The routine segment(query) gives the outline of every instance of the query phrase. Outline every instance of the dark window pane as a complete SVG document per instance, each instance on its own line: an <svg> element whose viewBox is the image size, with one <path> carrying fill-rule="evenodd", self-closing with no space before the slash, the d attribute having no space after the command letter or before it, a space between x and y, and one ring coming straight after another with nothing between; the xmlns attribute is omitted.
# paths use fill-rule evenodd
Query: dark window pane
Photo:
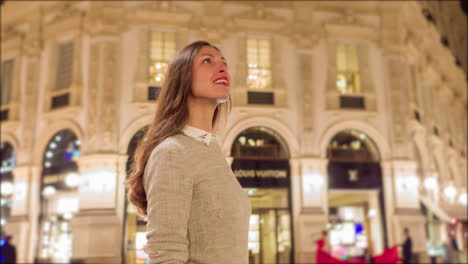
<svg viewBox="0 0 468 264"><path fill-rule="evenodd" d="M250 92L249 90L248 95L248 104L260 104L273 105L274 103L274 96L273 92Z"/></svg>
<svg viewBox="0 0 468 264"><path fill-rule="evenodd" d="M159 87L150 86L149 88L148 86L148 100L157 100L160 94L160 92L161 88Z"/></svg>
<svg viewBox="0 0 468 264"><path fill-rule="evenodd" d="M340 108L360 109L365 109L365 105L364 98L360 96L340 96Z"/></svg>
<svg viewBox="0 0 468 264"><path fill-rule="evenodd" d="M2 110L0 114L0 121L7 121L9 118L9 110L7 109L3 110Z"/></svg>
<svg viewBox="0 0 468 264"><path fill-rule="evenodd" d="M68 106L69 104L69 93L68 93L61 95L52 97L52 101L51 108L54 109L61 107Z"/></svg>
<svg viewBox="0 0 468 264"><path fill-rule="evenodd" d="M421 118L419 112L420 111L415 110L414 112L414 116L417 121L420 122L421 122Z"/></svg>

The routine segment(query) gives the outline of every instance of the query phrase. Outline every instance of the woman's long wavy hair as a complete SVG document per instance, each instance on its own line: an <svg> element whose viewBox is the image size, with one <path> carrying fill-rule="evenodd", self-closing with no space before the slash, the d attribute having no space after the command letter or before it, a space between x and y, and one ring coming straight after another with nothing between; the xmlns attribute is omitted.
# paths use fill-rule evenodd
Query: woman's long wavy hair
<svg viewBox="0 0 468 264"><path fill-rule="evenodd" d="M172 60L166 73L166 77L159 98L157 99L156 112L153 121L149 126L143 138L136 148L134 157L127 180L125 182L128 189L127 199L136 206L138 214L144 218L147 218L147 202L146 193L143 186L143 177L146 165L150 155L155 147L167 138L180 132L188 120L188 100L192 85L192 72L193 62L200 49L204 46L210 46L220 51L217 47L205 41L196 41L183 48ZM222 118L221 113L224 113L224 122L232 106L230 96L228 101L218 104L213 114L212 123L213 129L216 131Z"/></svg>

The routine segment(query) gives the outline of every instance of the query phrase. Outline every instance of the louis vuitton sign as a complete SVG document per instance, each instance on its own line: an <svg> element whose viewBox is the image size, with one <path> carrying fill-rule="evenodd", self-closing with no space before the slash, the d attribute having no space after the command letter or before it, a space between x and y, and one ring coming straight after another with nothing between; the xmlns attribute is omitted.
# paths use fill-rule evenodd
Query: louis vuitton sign
<svg viewBox="0 0 468 264"><path fill-rule="evenodd" d="M232 169L235 175L243 187L267 188L270 187L289 187L289 160L261 160L239 159L234 159L232 166Z"/></svg>
<svg viewBox="0 0 468 264"><path fill-rule="evenodd" d="M269 178L267 177L278 178L287 178L287 171L285 170L245 170L239 169L241 170L235 170L234 173L236 177L262 177Z"/></svg>

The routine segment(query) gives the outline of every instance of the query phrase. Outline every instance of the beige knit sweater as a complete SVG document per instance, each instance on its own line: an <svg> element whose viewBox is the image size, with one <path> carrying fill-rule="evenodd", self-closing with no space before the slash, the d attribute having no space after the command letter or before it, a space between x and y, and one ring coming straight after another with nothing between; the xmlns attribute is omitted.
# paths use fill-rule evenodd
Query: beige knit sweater
<svg viewBox="0 0 468 264"><path fill-rule="evenodd" d="M149 256L151 264L248 264L248 235L251 207L248 196L237 181L216 140L207 145L185 134L177 134L166 139L155 148L151 154L146 167L144 178L144 185L148 202L147 243L144 250Z"/></svg>

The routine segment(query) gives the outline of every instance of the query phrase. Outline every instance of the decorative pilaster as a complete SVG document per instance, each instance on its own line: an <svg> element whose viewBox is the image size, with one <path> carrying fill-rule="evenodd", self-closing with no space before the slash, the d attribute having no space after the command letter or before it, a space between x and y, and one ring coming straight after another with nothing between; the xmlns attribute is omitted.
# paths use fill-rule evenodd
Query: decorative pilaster
<svg viewBox="0 0 468 264"><path fill-rule="evenodd" d="M324 229L328 220L328 208L326 170L327 160L314 158L299 158L291 160L292 184L293 188L291 192L295 193L293 198L294 204L297 204L297 208L293 208L295 223L294 235L296 248L295 253L295 259L297 263L308 262L315 257L315 251L316 249L314 241L318 239L322 230Z"/></svg>
<svg viewBox="0 0 468 264"><path fill-rule="evenodd" d="M408 151L406 147L406 140L408 137L407 119L409 112L408 105L408 101L405 95L407 92L406 82L401 79L404 78L404 63L399 55L388 55L386 56L388 79L388 84L387 88L390 93L390 102L389 107L391 111L392 127L393 155L397 157L406 157Z"/></svg>
<svg viewBox="0 0 468 264"><path fill-rule="evenodd" d="M15 243L17 247L17 261L20 263L32 263L34 259L37 240L37 234L39 209L40 207L39 202L40 192L39 194L40 182L40 167L28 164L24 164L16 167L13 171L15 188L14 190L11 215L5 227L6 233L13 235Z"/></svg>
<svg viewBox="0 0 468 264"><path fill-rule="evenodd" d="M118 37L114 36L99 36L91 40L90 54L91 62L89 74L89 85L87 114L86 115L87 121L86 138L88 152L105 151L115 151L117 130L118 124L115 120L118 115L117 100L118 100L119 82L116 76L120 76L119 71L118 54L119 50L118 45Z"/></svg>
<svg viewBox="0 0 468 264"><path fill-rule="evenodd" d="M302 151L304 153L312 153L313 149L314 115L314 99L312 85L312 72L313 74L312 65L312 54L309 52L302 51L304 52L298 52L298 57L300 62L301 78L302 82L300 86L301 90L300 96L297 99L300 103L302 107L303 139L304 144Z"/></svg>
<svg viewBox="0 0 468 264"><path fill-rule="evenodd" d="M123 181L125 171L121 171L122 165L126 160L121 155L115 154L91 154L80 157L79 164L80 183L79 190L79 212L72 218L71 223L73 232L72 253L73 260L80 260L86 263L121 263L121 248L123 227L122 220L122 209L117 207L122 205L123 198L125 189L121 185Z"/></svg>
<svg viewBox="0 0 468 264"><path fill-rule="evenodd" d="M233 89L231 93L232 96L233 106L242 106L247 104L247 85L246 81L247 75L247 56L246 52L247 44L246 34L243 32L238 32L237 41L236 77L233 80Z"/></svg>
<svg viewBox="0 0 468 264"><path fill-rule="evenodd" d="M271 44L272 44L271 59L272 81L272 86L274 94L274 102L275 106L280 107L286 107L288 101L286 89L286 85L284 79L284 67L282 61L282 39L276 36L273 36Z"/></svg>
<svg viewBox="0 0 468 264"><path fill-rule="evenodd" d="M391 162L393 173L394 194L395 200L393 220L390 224L394 227L393 233L394 237L394 243L398 244L403 242L403 232L404 228L409 228L413 242L413 251L417 253L422 253L426 251L426 238L424 225L426 220L419 209L419 183L418 178L416 175L416 165L414 161L402 160L395 160Z"/></svg>

